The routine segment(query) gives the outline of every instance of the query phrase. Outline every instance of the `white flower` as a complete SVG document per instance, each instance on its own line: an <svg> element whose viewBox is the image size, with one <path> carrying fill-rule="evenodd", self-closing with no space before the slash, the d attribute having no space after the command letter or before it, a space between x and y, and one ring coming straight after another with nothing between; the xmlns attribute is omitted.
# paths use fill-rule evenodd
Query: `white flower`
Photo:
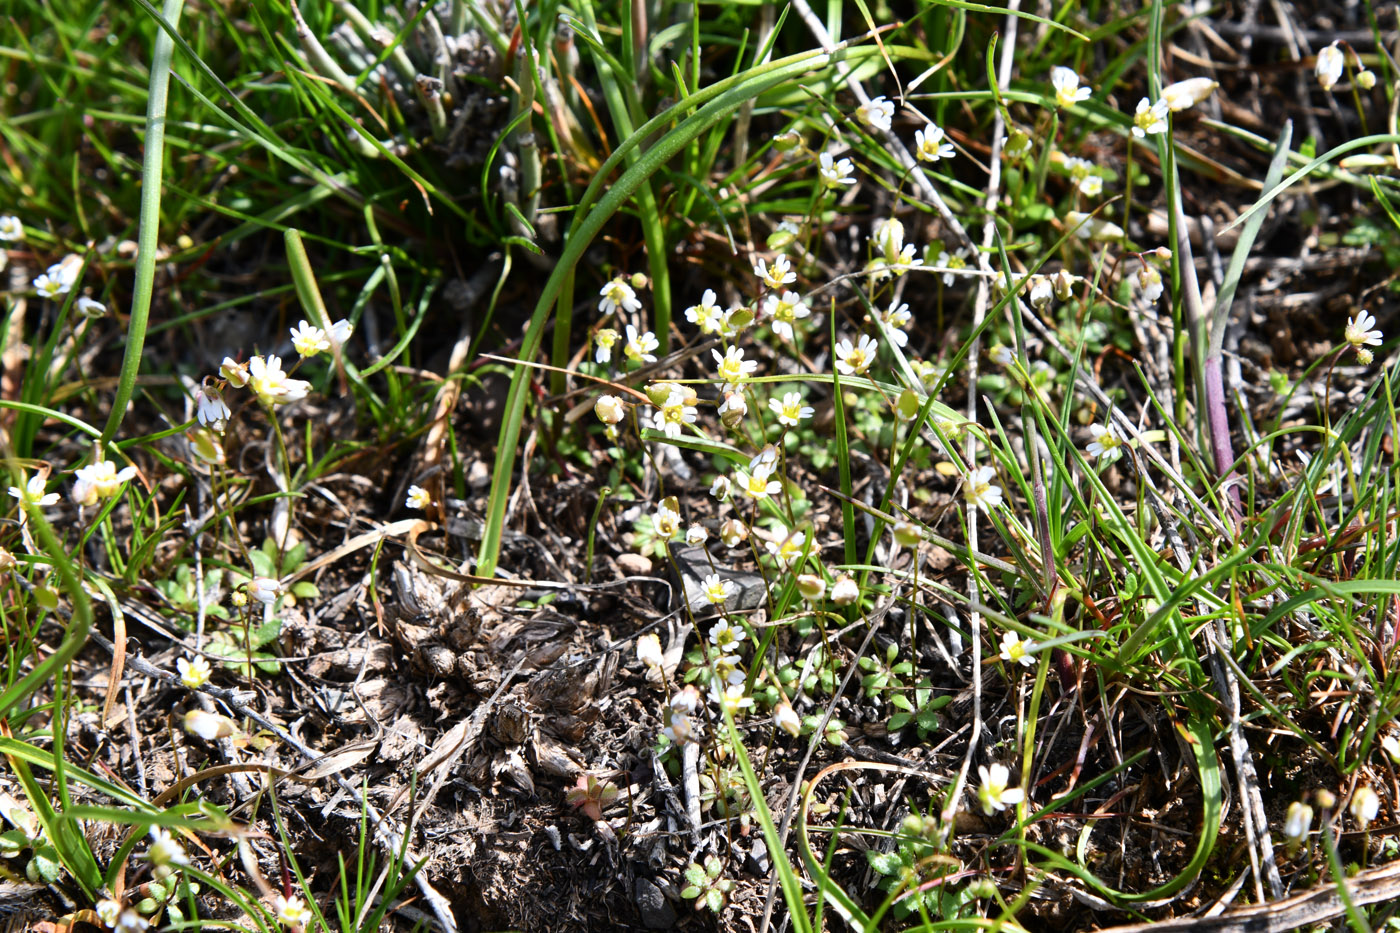
<svg viewBox="0 0 1400 933"><path fill-rule="evenodd" d="M780 255L774 261L771 267L767 265L765 261L761 259L754 265L754 273L761 279L768 288L777 289L796 280L796 275L791 269L791 263L785 255Z"/></svg>
<svg viewBox="0 0 1400 933"><path fill-rule="evenodd" d="M147 860L156 866L177 865L188 865L189 861L186 853L182 846L163 829L153 825L150 830L151 841L147 853Z"/></svg>
<svg viewBox="0 0 1400 933"><path fill-rule="evenodd" d="M788 290L783 292L781 296L769 295L765 300L763 310L771 319L771 329L776 336L790 341L795 339L794 323L809 316L812 311L796 292Z"/></svg>
<svg viewBox="0 0 1400 933"><path fill-rule="evenodd" d="M729 598L733 591L734 585L731 581L722 578L717 574L713 573L705 576L702 585L702 591L707 600L713 605L721 605ZM727 653L727 647L719 642L717 634L720 630L722 625L727 627L727 622L723 622L711 631L711 641Z"/></svg>
<svg viewBox="0 0 1400 933"><path fill-rule="evenodd" d="M181 683L189 689L197 689L208 681L211 675L211 667L208 661L202 656L195 656L191 658L178 658L176 662L177 669L180 674Z"/></svg>
<svg viewBox="0 0 1400 933"><path fill-rule="evenodd" d="M1169 109L1174 112L1185 110L1208 99L1218 86L1218 82L1206 77L1196 77L1173 83L1163 89L1162 97L1167 103Z"/></svg>
<svg viewBox="0 0 1400 933"><path fill-rule="evenodd" d="M945 286L952 286L955 280L958 271L967 267L966 258L968 254L968 247L962 246L954 253L950 254L946 249L941 250L934 264L936 267L948 270L943 273L943 282Z"/></svg>
<svg viewBox="0 0 1400 933"><path fill-rule="evenodd" d="M704 526L697 523L692 523L689 527L686 532L685 540L688 545L697 547L702 546L708 541L709 535L707 530Z"/></svg>
<svg viewBox="0 0 1400 933"><path fill-rule="evenodd" d="M1363 785L1354 792L1349 808L1352 816L1361 826L1364 831L1379 813L1380 799L1377 793L1368 785Z"/></svg>
<svg viewBox="0 0 1400 933"><path fill-rule="evenodd" d="M266 605L270 605L275 602L281 591L281 584L277 579L266 577L258 577L251 580L247 585L248 595Z"/></svg>
<svg viewBox="0 0 1400 933"><path fill-rule="evenodd" d="M42 273L34 278L31 285L42 298L55 299L69 290L72 286L62 278L52 276L48 273Z"/></svg>
<svg viewBox="0 0 1400 933"><path fill-rule="evenodd" d="M330 328L327 335L332 344L336 346L343 345L349 338L353 332L353 325L348 319L342 319L331 324Z"/></svg>
<svg viewBox="0 0 1400 933"><path fill-rule="evenodd" d="M733 548L737 547L748 538L748 529L741 521L731 518L721 524L719 535L724 544L728 547Z"/></svg>
<svg viewBox="0 0 1400 933"><path fill-rule="evenodd" d="M103 925L110 927L115 925L121 912L121 906L117 901L107 898L103 898L94 905L94 912Z"/></svg>
<svg viewBox="0 0 1400 933"><path fill-rule="evenodd" d="M273 906L277 921L287 926L298 927L303 926L312 921L314 915L308 906L296 895L286 896L279 894L274 897Z"/></svg>
<svg viewBox="0 0 1400 933"><path fill-rule="evenodd" d="M620 307L631 314L641 310L641 302L637 299L635 291L622 276L618 276L603 286L599 291L600 299L598 307L599 311L605 314L612 313Z"/></svg>
<svg viewBox="0 0 1400 933"><path fill-rule="evenodd" d="M646 668L661 668L663 664L663 655L658 634L650 633L639 637L637 644L637 658Z"/></svg>
<svg viewBox="0 0 1400 933"><path fill-rule="evenodd" d="M760 501L770 496L776 495L783 489L780 481L771 479L769 470L760 470L746 471L741 469L736 471L737 483L741 490L752 499Z"/></svg>
<svg viewBox="0 0 1400 933"><path fill-rule="evenodd" d="M611 362L612 348L618 340L620 336L616 330L611 328L602 328L594 335L595 349L595 360L599 365Z"/></svg>
<svg viewBox="0 0 1400 933"><path fill-rule="evenodd" d="M1400 738L1392 734L1384 737L1381 742L1381 746L1383 750L1391 759L1395 763L1400 764Z"/></svg>
<svg viewBox="0 0 1400 933"><path fill-rule="evenodd" d="M1283 829L1285 837L1291 844L1296 845L1302 842L1308 834L1314 814L1312 807L1300 801L1294 801L1288 808Z"/></svg>
<svg viewBox="0 0 1400 933"><path fill-rule="evenodd" d="M659 504L652 518L653 528L657 536L663 540L668 541L673 540L680 532L681 517L677 509L672 507L675 503L675 497L669 497Z"/></svg>
<svg viewBox="0 0 1400 933"><path fill-rule="evenodd" d="M252 357L248 363L248 385L264 404L276 405L302 400L310 390L310 383L303 380L292 379L283 371L281 357L270 355L266 357Z"/></svg>
<svg viewBox="0 0 1400 933"><path fill-rule="evenodd" d="M992 482L995 477L995 470L989 466L982 466L974 469L964 477L963 495L969 505L988 511L1002 504L1002 488Z"/></svg>
<svg viewBox="0 0 1400 933"><path fill-rule="evenodd" d="M1079 86L1079 76L1071 69L1061 66L1054 66L1051 71L1051 83L1054 88L1058 107L1069 107L1090 97L1092 93L1091 88Z"/></svg>
<svg viewBox="0 0 1400 933"><path fill-rule="evenodd" d="M1132 132L1136 137L1144 138L1148 135L1166 133L1168 126L1167 121L1168 105L1165 99L1160 99L1154 103L1144 96L1137 106L1132 127Z"/></svg>
<svg viewBox="0 0 1400 933"><path fill-rule="evenodd" d="M1007 787L1010 777L1009 772L1005 765L995 762L991 767L979 766L980 785L976 793L986 815L990 815L1007 807L1021 802L1024 798L1024 792L1018 787Z"/></svg>
<svg viewBox="0 0 1400 933"><path fill-rule="evenodd" d="M826 581L820 574L799 574L796 580L798 592L810 603L817 603L824 596L826 589Z"/></svg>
<svg viewBox="0 0 1400 933"><path fill-rule="evenodd" d="M717 704L728 710L731 715L737 715L741 710L753 707L753 698L745 695L745 689L742 683L727 685L721 694L718 681L711 681L711 697Z"/></svg>
<svg viewBox="0 0 1400 933"><path fill-rule="evenodd" d="M223 433L231 414L231 410L224 401L217 389L203 385L195 387L194 394L197 420L201 425L212 428L219 433Z"/></svg>
<svg viewBox="0 0 1400 933"><path fill-rule="evenodd" d="M852 604L859 598L860 592L858 584L851 576L842 574L834 583L831 592L831 598L834 603L844 606Z"/></svg>
<svg viewBox="0 0 1400 933"><path fill-rule="evenodd" d="M75 302L74 306L78 313L90 320L96 320L106 315L107 309L105 305L87 296L81 296Z"/></svg>
<svg viewBox="0 0 1400 933"><path fill-rule="evenodd" d="M717 349L711 350L717 365L717 374L724 384L725 391L735 392L739 385L755 372L758 365L757 361L744 361L744 350L736 346L730 346L723 355Z"/></svg>
<svg viewBox="0 0 1400 933"><path fill-rule="evenodd" d="M748 466L749 472L763 472L770 473L777 468L779 458L776 446L772 444L767 444L750 459Z"/></svg>
<svg viewBox="0 0 1400 933"><path fill-rule="evenodd" d="M1315 72L1319 85L1325 90L1330 91L1340 78L1344 69L1345 57L1339 46L1338 42L1334 41L1323 49L1317 54Z"/></svg>
<svg viewBox="0 0 1400 933"><path fill-rule="evenodd" d="M720 327L723 319L723 312L716 303L717 296L713 289L706 289L699 303L690 307L685 310L686 319L697 326L702 334L717 333Z"/></svg>
<svg viewBox="0 0 1400 933"><path fill-rule="evenodd" d="M615 396L604 394L596 400L594 409L596 415L601 422L608 425L615 425L623 420L625 413L625 407L621 399Z"/></svg>
<svg viewBox="0 0 1400 933"><path fill-rule="evenodd" d="M834 162L832 156L828 153L822 152L819 157L819 174L824 186L829 189L834 189L855 183L854 168L851 160L845 158Z"/></svg>
<svg viewBox="0 0 1400 933"><path fill-rule="evenodd" d="M320 328L310 324L306 320L301 320L296 327L290 330L292 345L301 358L309 358L330 349L330 342L325 332Z"/></svg>
<svg viewBox="0 0 1400 933"><path fill-rule="evenodd" d="M1120 226L1082 212L1071 211L1066 213L1064 220L1066 227L1076 231L1078 236L1083 239L1104 240L1120 240L1126 235Z"/></svg>
<svg viewBox="0 0 1400 933"><path fill-rule="evenodd" d="M886 133L891 129L892 119L895 109L894 104L890 102L882 95L871 99L865 104L858 107L856 111L857 119L866 126Z"/></svg>
<svg viewBox="0 0 1400 933"><path fill-rule="evenodd" d="M428 508L432 503L432 498L429 492L421 486L415 485L411 485L408 490L405 500L405 507L411 509L420 510Z"/></svg>
<svg viewBox="0 0 1400 933"><path fill-rule="evenodd" d="M655 334L649 331L639 334L635 326L628 324L625 329L627 338L624 348L624 355L629 359L635 362L656 362L654 351L660 346Z"/></svg>
<svg viewBox="0 0 1400 933"><path fill-rule="evenodd" d="M1015 358L1015 354L1010 348L1000 344L996 344L989 350L989 355L993 362L1001 366L1006 367L1011 366Z"/></svg>
<svg viewBox="0 0 1400 933"><path fill-rule="evenodd" d="M1103 177L1096 175L1087 175L1078 182L1078 191L1086 197L1091 198L1098 197L1103 192Z"/></svg>
<svg viewBox="0 0 1400 933"><path fill-rule="evenodd" d="M1048 276L1038 274L1031 276L1027 293L1028 300L1034 308L1045 309L1051 302L1054 295L1053 285Z"/></svg>
<svg viewBox="0 0 1400 933"><path fill-rule="evenodd" d="M144 933L150 926L149 922L133 909L125 909L120 914L112 925L113 933Z"/></svg>
<svg viewBox="0 0 1400 933"><path fill-rule="evenodd" d="M943 158L952 158L955 154L955 148L949 143L945 142L945 131L940 127L931 123L927 128L916 130L915 136L916 146L916 155L919 161L935 162Z"/></svg>
<svg viewBox="0 0 1400 933"><path fill-rule="evenodd" d="M799 717L787 702L781 702L774 708L773 719L774 725L794 737L800 734L801 725Z"/></svg>
<svg viewBox="0 0 1400 933"><path fill-rule="evenodd" d="M219 372L221 377L225 379L233 388L244 388L248 383L250 378L248 364L238 362L226 356L222 362Z"/></svg>
<svg viewBox="0 0 1400 933"><path fill-rule="evenodd" d="M0 241L11 241L22 240L24 233L23 224L17 216L11 215L0 216Z"/></svg>
<svg viewBox="0 0 1400 933"><path fill-rule="evenodd" d="M781 401L776 398L769 398L769 407L776 415L780 423L787 426L797 426L803 420L812 417L815 410L811 407L802 405L802 398L799 392L785 393Z"/></svg>
<svg viewBox="0 0 1400 933"><path fill-rule="evenodd" d="M101 500L116 495L121 485L135 476L137 472L136 466L128 466L119 471L113 462L102 460L77 469L75 473L76 479L73 494L74 501L80 506L91 507Z"/></svg>
<svg viewBox="0 0 1400 933"><path fill-rule="evenodd" d="M731 492L731 482L727 476L721 474L714 479L709 491L710 495L720 502L727 500Z"/></svg>
<svg viewBox="0 0 1400 933"><path fill-rule="evenodd" d="M863 375L875 360L879 344L868 335L862 335L854 346L848 338L843 338L838 344L834 351L836 359L835 367L842 375Z"/></svg>
<svg viewBox="0 0 1400 933"><path fill-rule="evenodd" d="M670 438L677 438L681 436L684 425L696 423L697 418L697 410L694 406L687 404L690 396L678 385L653 416L653 426Z"/></svg>
<svg viewBox="0 0 1400 933"><path fill-rule="evenodd" d="M773 530L773 538L766 542L766 549L783 564L790 568L802 558L806 543L806 533L801 531L790 531L783 525L778 523Z"/></svg>
<svg viewBox="0 0 1400 933"><path fill-rule="evenodd" d="M734 429L747 414L747 403L743 394L737 391L724 393L724 398L718 409L718 413L724 425Z"/></svg>
<svg viewBox="0 0 1400 933"><path fill-rule="evenodd" d="M1123 440L1116 426L1096 423L1089 427L1092 439L1086 448L1086 455L1092 459L1098 458L1104 464L1113 462L1120 454Z"/></svg>
<svg viewBox="0 0 1400 933"><path fill-rule="evenodd" d="M1031 653L1036 647L1036 642L1029 640L1021 640L1016 632L1010 630L1003 635L999 657L1008 663L1018 663L1028 668L1035 664L1035 659Z"/></svg>
<svg viewBox="0 0 1400 933"><path fill-rule="evenodd" d="M879 253L887 259L897 258L903 251L905 229L903 224L896 217L877 219L872 226L870 241L874 242L877 246Z"/></svg>
<svg viewBox="0 0 1400 933"><path fill-rule="evenodd" d="M35 475L27 480L22 487L12 486L8 488L9 495L19 500L23 504L31 506L46 506L56 504L60 498L58 493L45 493L46 481L41 475Z"/></svg>
<svg viewBox="0 0 1400 933"><path fill-rule="evenodd" d="M1164 282L1160 271L1151 266L1145 265L1137 273L1135 277L1139 288L1140 297L1148 304L1155 304L1160 298L1164 290Z"/></svg>
<svg viewBox="0 0 1400 933"><path fill-rule="evenodd" d="M1364 346L1379 346L1383 341L1383 335L1381 331L1372 329L1376 323L1376 318L1365 310L1361 310L1353 317L1349 318L1344 334L1346 341L1354 348L1359 351Z"/></svg>

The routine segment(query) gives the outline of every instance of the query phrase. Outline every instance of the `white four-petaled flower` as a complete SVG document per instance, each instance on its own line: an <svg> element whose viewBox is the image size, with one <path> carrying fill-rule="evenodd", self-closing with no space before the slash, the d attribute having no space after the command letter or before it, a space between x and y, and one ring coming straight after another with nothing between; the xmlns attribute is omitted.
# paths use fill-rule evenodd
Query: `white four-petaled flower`
<svg viewBox="0 0 1400 933"><path fill-rule="evenodd" d="M850 159L845 158L835 161L829 153L822 152L818 158L819 166L819 175L824 186L829 189L834 189L855 183L854 168Z"/></svg>
<svg viewBox="0 0 1400 933"><path fill-rule="evenodd" d="M1168 105L1165 99L1158 100L1154 103L1145 97L1140 100L1135 113L1132 126L1132 132L1136 137L1143 138L1148 135L1165 133L1167 129L1167 121Z"/></svg>
<svg viewBox="0 0 1400 933"><path fill-rule="evenodd" d="M1036 647L1036 643L1030 639L1021 640L1015 631L1009 631L1003 634L999 658L1008 663L1018 663L1026 667L1035 665L1035 658L1031 653Z"/></svg>
<svg viewBox="0 0 1400 933"><path fill-rule="evenodd" d="M411 509L419 510L426 509L432 502L432 498L429 492L421 486L415 484L409 487L405 500L405 507Z"/></svg>
<svg viewBox="0 0 1400 933"><path fill-rule="evenodd" d="M1054 66L1051 71L1051 82L1055 91L1057 107L1067 107L1084 100L1091 96L1092 88L1079 86L1079 76L1071 69L1061 66Z"/></svg>
<svg viewBox="0 0 1400 933"><path fill-rule="evenodd" d="M192 658L178 658L176 664L182 684L190 689L197 689L208 681L211 675L211 666L203 656L197 655Z"/></svg>
<svg viewBox="0 0 1400 933"><path fill-rule="evenodd" d="M857 343L852 344L849 338L843 338L836 347L834 353L836 358L835 367L842 375L863 375L875 360L879 344L868 335L862 334Z"/></svg>
<svg viewBox="0 0 1400 933"><path fill-rule="evenodd" d="M702 334L718 333L724 316L722 309L717 305L717 295L713 289L706 289L700 302L686 309L685 314L687 320L699 327Z"/></svg>
<svg viewBox="0 0 1400 933"><path fill-rule="evenodd" d="M330 341L325 331L301 319L296 327L290 330L291 341L296 352L303 358L309 358L330 349Z"/></svg>
<svg viewBox="0 0 1400 933"><path fill-rule="evenodd" d="M1086 448L1086 455L1092 459L1098 459L1103 463L1111 463L1120 455L1123 439L1116 426L1094 423L1089 428L1092 439Z"/></svg>
<svg viewBox="0 0 1400 933"><path fill-rule="evenodd" d="M945 131L940 127L931 123L926 129L915 130L916 157L921 161L934 162L944 158L950 158L956 154L953 146L945 141Z"/></svg>
<svg viewBox="0 0 1400 933"><path fill-rule="evenodd" d="M283 369L281 357L270 355L266 357L252 357L248 362L248 385L264 404L277 405L302 400L310 390L310 383L303 380L291 379Z"/></svg>
<svg viewBox="0 0 1400 933"><path fill-rule="evenodd" d="M974 469L964 477L963 494L968 504L989 511L1003 503L1002 488L991 481L995 480L995 470L989 466L982 466Z"/></svg>
<svg viewBox="0 0 1400 933"><path fill-rule="evenodd" d="M634 313L641 310L641 302L637 299L635 291L621 275L606 283L600 290L599 311L605 314L609 314L620 308L630 313Z"/></svg>
<svg viewBox="0 0 1400 933"><path fill-rule="evenodd" d="M624 347L624 355L629 359L635 362L656 362L654 352L659 346L659 342L654 333L649 331L639 334L635 325L628 324L625 329L627 338Z"/></svg>
<svg viewBox="0 0 1400 933"><path fill-rule="evenodd" d="M769 408L777 417L781 424L792 427L797 426L802 420L812 417L815 410L811 407L802 405L802 398L799 392L788 392L783 395L781 401L777 398L769 398Z"/></svg>
<svg viewBox="0 0 1400 933"><path fill-rule="evenodd" d="M771 267L761 258L754 266L755 275L762 279L765 285L771 289L777 289L796 280L796 274L792 271L790 262L786 256L780 255L774 261Z"/></svg>
<svg viewBox="0 0 1400 933"><path fill-rule="evenodd" d="M859 121L869 127L886 133L891 129L892 119L895 109L894 104L882 96L871 99L857 108L856 115Z"/></svg>
<svg viewBox="0 0 1400 933"><path fill-rule="evenodd" d="M74 470L76 479L72 496L76 504L86 507L94 506L101 500L115 495L123 484L135 476L137 472L136 466L127 466L119 471L112 461L102 460Z"/></svg>
<svg viewBox="0 0 1400 933"><path fill-rule="evenodd" d="M980 784L977 793L985 814L989 815L1021 802L1024 798L1024 793L1020 787L1007 787L1011 775L1006 766L1000 763L993 763L990 768L984 765L979 767Z"/></svg>
<svg viewBox="0 0 1400 933"><path fill-rule="evenodd" d="M24 504L32 506L46 506L54 504L60 499L58 493L45 493L46 479L38 474L24 482L23 486L9 486L8 491L9 495L19 500Z"/></svg>

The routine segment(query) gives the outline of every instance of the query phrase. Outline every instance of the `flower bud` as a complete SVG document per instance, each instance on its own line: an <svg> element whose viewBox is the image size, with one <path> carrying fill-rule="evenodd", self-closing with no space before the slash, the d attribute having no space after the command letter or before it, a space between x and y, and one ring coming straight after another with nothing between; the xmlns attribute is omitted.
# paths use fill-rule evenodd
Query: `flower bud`
<svg viewBox="0 0 1400 933"><path fill-rule="evenodd" d="M807 601L815 603L821 599L826 590L826 583L824 578L817 574L800 574L797 578L797 587L799 592Z"/></svg>
<svg viewBox="0 0 1400 933"><path fill-rule="evenodd" d="M620 422L625 414L625 406L618 397L606 394L599 397L595 403L594 411L600 421L608 425L614 425Z"/></svg>
<svg viewBox="0 0 1400 933"><path fill-rule="evenodd" d="M188 711L184 718L184 727L186 731L208 741L227 737L233 735L237 730L232 720L224 716L198 709Z"/></svg>
<svg viewBox="0 0 1400 933"><path fill-rule="evenodd" d="M633 288L639 290L647 288L649 284L648 277L643 273L639 272L633 274L630 278L630 283Z"/></svg>
<svg viewBox="0 0 1400 933"><path fill-rule="evenodd" d="M892 531L895 542L902 547L916 547L921 540L922 536L919 528L911 522L901 521L894 524Z"/></svg>
<svg viewBox="0 0 1400 933"><path fill-rule="evenodd" d="M781 153L786 153L795 149L801 145L802 141L801 135L795 131L788 131L777 136L774 140L774 147Z"/></svg>
<svg viewBox="0 0 1400 933"><path fill-rule="evenodd" d="M1218 82L1206 77L1196 77L1171 84L1163 89L1162 97L1167 103L1169 110L1175 112L1187 109L1208 99L1218 86Z"/></svg>
<svg viewBox="0 0 1400 933"><path fill-rule="evenodd" d="M800 734L801 724L798 716L789 704L781 701L774 709L773 720L775 725L795 738Z"/></svg>
<svg viewBox="0 0 1400 933"><path fill-rule="evenodd" d="M1380 803L1379 795L1369 786L1363 785L1354 792L1350 805L1350 812L1364 831L1378 814Z"/></svg>
<svg viewBox="0 0 1400 933"><path fill-rule="evenodd" d="M637 657L647 668L660 668L662 664L662 652L659 637L654 632L640 637L637 643Z"/></svg>
<svg viewBox="0 0 1400 933"><path fill-rule="evenodd" d="M748 529L738 520L732 518L727 520L721 525L719 534L722 541L730 548L738 547L748 536Z"/></svg>
<svg viewBox="0 0 1400 933"><path fill-rule="evenodd" d="M835 582L831 590L831 600L838 605L845 606L856 602L860 595L860 590L854 579L847 575L842 575Z"/></svg>
<svg viewBox="0 0 1400 933"><path fill-rule="evenodd" d="M1049 306L1054 296L1053 287L1050 279L1043 275L1038 274L1031 276L1028 294L1028 298L1032 306L1039 310L1043 310Z"/></svg>
<svg viewBox="0 0 1400 933"><path fill-rule="evenodd" d="M1053 276L1051 280L1055 297L1062 302L1069 301L1073 296L1073 289L1078 279L1066 269L1062 269Z"/></svg>
<svg viewBox="0 0 1400 933"><path fill-rule="evenodd" d="M1358 88L1369 91L1374 88L1376 81L1376 77L1374 73L1368 70L1363 69L1355 75L1355 82Z"/></svg>

